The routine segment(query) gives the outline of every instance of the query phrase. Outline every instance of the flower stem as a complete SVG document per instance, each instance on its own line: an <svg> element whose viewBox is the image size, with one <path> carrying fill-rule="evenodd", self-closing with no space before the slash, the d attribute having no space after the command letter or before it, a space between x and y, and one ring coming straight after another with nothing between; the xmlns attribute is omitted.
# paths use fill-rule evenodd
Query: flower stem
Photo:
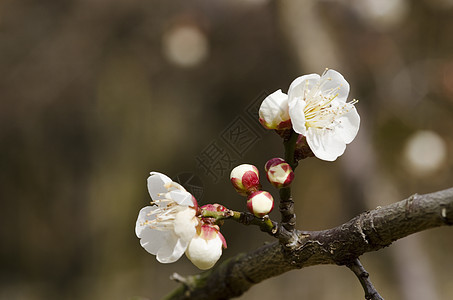
<svg viewBox="0 0 453 300"><path fill-rule="evenodd" d="M298 163L295 159L294 155L295 153L296 145L299 134L297 133L293 130L291 130L291 135L290 133L289 137L284 139L284 143L285 153L284 158L286 162L290 165L294 172L297 167Z"/></svg>
<svg viewBox="0 0 453 300"><path fill-rule="evenodd" d="M231 210L221 211L210 211L203 209L201 211L201 218L214 218L215 222L219 222L227 219L231 219L239 223L246 225L255 225L260 227L261 231L266 232L273 236L277 233L278 224L270 219L267 215L261 218L259 218L250 213L246 212L239 212Z"/></svg>
<svg viewBox="0 0 453 300"><path fill-rule="evenodd" d="M294 203L292 199L290 186L285 188L281 188L279 192L280 196L280 201L279 208L282 218L282 226L288 231L293 231L295 227L296 223L296 217L294 209ZM285 156L285 161L289 164L294 171L298 164L294 157L295 147L296 149L296 143L299 135L293 130L288 138L284 139Z"/></svg>
<svg viewBox="0 0 453 300"><path fill-rule="evenodd" d="M282 225L286 230L290 231L294 230L296 223L296 216L294 210L294 203L292 199L290 186L279 190L280 197L280 201L279 208L281 215L281 221Z"/></svg>

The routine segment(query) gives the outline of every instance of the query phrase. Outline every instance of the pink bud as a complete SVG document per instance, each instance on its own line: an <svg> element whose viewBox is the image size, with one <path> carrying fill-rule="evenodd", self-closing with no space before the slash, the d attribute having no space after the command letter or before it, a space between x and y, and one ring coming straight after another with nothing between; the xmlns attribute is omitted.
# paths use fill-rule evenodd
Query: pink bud
<svg viewBox="0 0 453 300"><path fill-rule="evenodd" d="M262 217L266 215L272 211L274 202L273 198L271 194L265 191L256 191L248 196L247 205L248 210L256 216L258 217Z"/></svg>
<svg viewBox="0 0 453 300"><path fill-rule="evenodd" d="M225 206L216 203L214 204L206 204L200 208L208 211L220 212L224 212L228 210Z"/></svg>
<svg viewBox="0 0 453 300"><path fill-rule="evenodd" d="M273 158L269 160L268 160L265 165L265 169L266 173L269 169L269 168L273 166L281 163L285 163L286 161L284 159L280 158Z"/></svg>
<svg viewBox="0 0 453 300"><path fill-rule="evenodd" d="M201 207L202 210L216 212L225 212L229 210L224 206L216 203L214 204L207 204ZM215 218L209 217L205 217L201 216L201 220L203 223L204 224L209 224L215 226L219 225L223 225L224 221L222 220L216 220Z"/></svg>
<svg viewBox="0 0 453 300"><path fill-rule="evenodd" d="M272 185L277 188L281 188L286 187L290 185L294 178L294 173L290 165L280 158L273 158L266 163L265 166L267 178Z"/></svg>
<svg viewBox="0 0 453 300"><path fill-rule="evenodd" d="M243 164L236 167L231 171L230 178L231 182L233 186L240 195L246 196L260 189L261 187L259 180L259 174L258 170L255 166L248 164Z"/></svg>

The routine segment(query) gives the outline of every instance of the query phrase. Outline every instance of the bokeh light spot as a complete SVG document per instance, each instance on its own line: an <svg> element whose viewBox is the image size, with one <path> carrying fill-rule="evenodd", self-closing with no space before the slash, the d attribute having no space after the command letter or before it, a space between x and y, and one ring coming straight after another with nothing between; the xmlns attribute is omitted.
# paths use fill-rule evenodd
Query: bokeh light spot
<svg viewBox="0 0 453 300"><path fill-rule="evenodd" d="M165 57L172 63L181 67L193 67L199 64L205 60L209 53L209 44L206 36L198 27L191 25L177 25L164 32L163 39L163 49Z"/></svg>
<svg viewBox="0 0 453 300"><path fill-rule="evenodd" d="M438 170L441 169L446 159L447 151L446 143L441 136L434 132L425 130L421 130L410 136L406 143L404 154L408 169L416 175L424 176L429 175Z"/></svg>

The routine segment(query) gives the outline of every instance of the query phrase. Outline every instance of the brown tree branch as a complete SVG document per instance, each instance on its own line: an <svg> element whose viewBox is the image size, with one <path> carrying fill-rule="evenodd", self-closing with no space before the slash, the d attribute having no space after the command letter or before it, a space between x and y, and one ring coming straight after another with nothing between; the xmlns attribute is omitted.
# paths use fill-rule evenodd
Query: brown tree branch
<svg viewBox="0 0 453 300"><path fill-rule="evenodd" d="M172 293L165 299L227 299L241 295L252 286L268 278L274 277L291 270L321 264L333 264L344 265L349 264L364 253L378 250L389 245L394 241L414 233L436 227L447 225L453 225L453 188L445 190L423 195L414 195L405 200L383 207L362 213L348 222L331 229L320 231L297 231L297 243L289 247L284 247L278 242L266 245L246 254L240 254L225 261L212 270L180 280L185 283Z"/></svg>
<svg viewBox="0 0 453 300"><path fill-rule="evenodd" d="M357 258L350 263L346 265L357 277L359 280L365 292L365 299L370 300L384 300L377 291L374 287L369 278L369 274L364 268L361 263L359 259Z"/></svg>

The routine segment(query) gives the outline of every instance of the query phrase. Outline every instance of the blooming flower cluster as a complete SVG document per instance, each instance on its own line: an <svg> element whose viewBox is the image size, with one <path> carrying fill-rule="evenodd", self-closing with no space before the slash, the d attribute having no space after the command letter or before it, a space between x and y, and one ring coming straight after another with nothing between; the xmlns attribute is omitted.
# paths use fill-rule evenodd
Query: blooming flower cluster
<svg viewBox="0 0 453 300"><path fill-rule="evenodd" d="M285 157L294 154L290 163L309 156L315 156L323 160L332 161L344 153L347 144L353 141L359 129L360 119L355 107L356 100L346 103L350 85L339 72L327 69L322 75L314 74L305 75L297 78L291 83L287 94L279 90L265 98L259 110L259 121L266 128L275 130L288 141L295 142L286 149ZM147 180L148 191L152 199L151 205L141 209L136 222L135 231L142 247L148 252L156 256L157 260L162 263L171 263L177 261L184 253L190 261L200 269L205 270L213 267L222 255L222 249L227 247L225 239L221 233L219 227L227 217L237 218L237 214L218 204L208 204L199 208L196 199L180 185L165 175L157 172L151 172ZM262 190L258 168L249 164L243 164L236 167L231 171L230 180L236 192L247 198L247 209L262 222L268 222L267 215L273 210L274 200L269 192ZM293 165L280 158L272 158L266 162L264 167L268 181L278 189L289 188L294 178ZM294 137L293 131L299 134Z"/></svg>
<svg viewBox="0 0 453 300"><path fill-rule="evenodd" d="M344 152L347 144L351 143L357 134L360 123L360 118L354 105L357 101L346 102L349 91L349 84L340 73L334 70L326 70L322 75L314 74L305 75L297 78L291 83L287 95L279 90L265 98L259 110L260 122L265 128L279 130L291 128L297 133L306 137L306 141L314 155L322 160L333 161Z"/></svg>
<svg viewBox="0 0 453 300"><path fill-rule="evenodd" d="M140 210L135 229L136 234L140 239L140 243L145 250L154 255L160 263L171 263L177 261L184 253L199 269L207 269L212 267L222 255L222 247L226 248L226 243L217 225L206 224L199 214L198 204L195 198L180 185L165 175L157 172L152 172L147 180L148 190L152 199L151 206L146 206Z"/></svg>

